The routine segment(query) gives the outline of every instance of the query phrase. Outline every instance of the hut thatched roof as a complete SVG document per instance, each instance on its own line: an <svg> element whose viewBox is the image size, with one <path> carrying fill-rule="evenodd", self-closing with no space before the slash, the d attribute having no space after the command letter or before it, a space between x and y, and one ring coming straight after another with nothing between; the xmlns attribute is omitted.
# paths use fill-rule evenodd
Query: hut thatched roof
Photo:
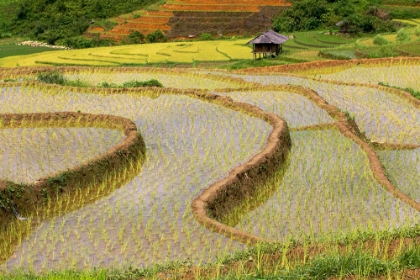
<svg viewBox="0 0 420 280"><path fill-rule="evenodd" d="M288 40L289 39L287 36L277 33L276 32L272 30L268 30L268 31L256 37L252 40L247 43L248 44L281 44Z"/></svg>

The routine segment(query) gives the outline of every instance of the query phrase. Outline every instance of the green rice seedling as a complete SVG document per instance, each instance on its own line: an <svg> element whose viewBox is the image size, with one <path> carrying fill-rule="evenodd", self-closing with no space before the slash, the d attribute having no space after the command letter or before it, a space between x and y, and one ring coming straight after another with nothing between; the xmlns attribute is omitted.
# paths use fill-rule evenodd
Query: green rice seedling
<svg viewBox="0 0 420 280"><path fill-rule="evenodd" d="M349 233L360 226L359 230L378 230L392 227L391 216L397 227L413 224L418 214L407 206L395 200L378 185L372 176L367 160L363 152L349 140L340 135L338 131L330 131L306 132L292 132L293 149L290 156L291 162L285 173L283 180L278 182L279 186L275 192L265 204L244 216L236 227L273 240L285 241L291 238L305 240L305 238L315 239L336 231ZM318 167L312 163L316 157L321 164ZM366 201L362 206L359 201ZM345 151L341 156L339 151ZM340 215L344 210L346 215ZM320 154L316 155L318 149ZM355 168L355 172L350 171ZM296 174L300 174L297 179Z"/></svg>
<svg viewBox="0 0 420 280"><path fill-rule="evenodd" d="M376 85L380 82L387 82L388 84L404 88L410 87L416 90L420 90L419 84L415 81L415 77L420 71L418 65L405 65L397 63L393 65L373 65L365 67L353 67L342 71L338 70L333 74L325 74L317 75L318 77L338 81L352 82L367 83Z"/></svg>
<svg viewBox="0 0 420 280"><path fill-rule="evenodd" d="M208 263L245 245L205 229L195 221L190 208L190 202L212 183L225 177L231 169L248 160L263 148L271 129L264 121L221 106L184 95L167 87L182 89L195 88L207 89L232 88L218 91L235 99L255 104L284 117L292 128L292 149L288 165L271 180L267 181L253 199L244 200L223 222L249 233L286 243L277 268L280 274L283 267L292 270L295 266L287 256L288 248L297 240L302 242L307 265L312 265L311 245L313 241L336 239L338 235L348 239L358 238L371 232L413 226L418 219L418 213L384 191L374 179L366 155L357 145L330 127L322 127L316 131L305 131L305 127L331 123L336 121L307 99L294 93L259 90L230 90L248 86L250 81L265 84L295 84L313 89L330 103L355 116L355 120L372 140L384 139L396 143L418 143L418 109L389 93L365 87L333 84L277 74L240 76L227 73L214 75L201 72L144 69L140 70L93 69L86 68L66 71L65 78L84 81L93 85L106 81L120 84L135 79L157 78L167 88L129 91L20 85L0 85L2 102L1 113L76 111L124 116L134 121L145 139L147 155L142 168L134 171L108 172L105 183L94 182L84 191L80 190L70 197L51 196L44 208L37 209L30 217L34 224L11 223L0 240L1 244L14 243L0 253L6 257L1 267L5 271L27 267L39 272L47 269L109 267L131 264L139 268L161 262L191 260L198 265ZM42 128L14 128L11 136L4 135L4 142L19 142L22 137L40 143L48 156L56 150L67 161L76 159L82 162L108 143L110 148L123 137L95 128L93 132L77 126L73 131L48 128L45 138L37 138ZM414 150L406 157L402 151L378 151L392 182L407 192L415 190L415 175L418 161ZM10 146L9 160L3 162L6 170L14 170L26 157L28 164L39 163L40 173L48 172L58 157L30 158L23 147ZM395 268L382 265L382 260L390 257L387 252L389 244L379 238L373 254L379 263L366 258L368 266L354 266L361 275L377 275L379 266L387 274ZM380 66L388 82L406 73L402 83L410 83L408 79L417 66L411 66L401 74L395 69L404 69L404 64L388 70ZM373 70L358 69L367 73L361 78L347 71L348 79L374 81L380 78ZM259 276L269 274L263 263L266 252L261 247L256 259ZM77 151L62 145L65 139L71 139L84 148ZM22 165L23 179L27 179L33 171ZM126 54L134 56L135 50L129 49ZM337 275L348 275L344 268ZM197 270L196 277L202 277L201 270ZM408 177L404 182L396 175ZM398 172L407 164L406 172Z"/></svg>

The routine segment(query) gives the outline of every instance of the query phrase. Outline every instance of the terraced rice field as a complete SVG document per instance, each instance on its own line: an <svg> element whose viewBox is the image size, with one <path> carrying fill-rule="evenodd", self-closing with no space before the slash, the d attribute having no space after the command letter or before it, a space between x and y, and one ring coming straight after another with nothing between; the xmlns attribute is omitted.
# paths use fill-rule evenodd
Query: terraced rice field
<svg viewBox="0 0 420 280"><path fill-rule="evenodd" d="M39 189L39 197L24 205L21 197L12 196L16 204L8 202L0 209L8 220L2 221L0 243L1 269L7 271L19 268L37 271L65 268L87 268L131 265L137 267L174 261L204 264L259 241L271 242L316 241L368 231L376 232L415 226L419 219L420 203L418 194L420 167L420 102L400 91L377 86L378 81L407 86L413 81L410 75L418 76L420 67L418 60L380 60L370 65L363 60L319 67L319 75L308 74L308 65L267 68L245 72L227 72L159 69L68 67L56 68L70 80L80 80L92 87L69 87L44 84L36 81L36 73L50 68L0 69L0 138L5 145L0 149L2 163L0 170L1 179L10 183L0 182L0 202L5 203L12 181L14 190L26 197L26 187L36 192L36 186L52 186L58 189ZM165 88L126 89L97 87L103 82L119 84L133 79L147 80L153 78L160 80ZM135 140L144 143L144 150L137 155L131 148ZM109 168L96 169L104 154L109 155ZM100 171L92 179L86 171L89 167ZM195 52L194 46L185 46L184 52ZM117 51L133 54L131 49Z"/></svg>
<svg viewBox="0 0 420 280"><path fill-rule="evenodd" d="M236 26L241 30L245 28L245 21L250 20L253 13L262 16L261 11L261 7L288 7L292 4L287 1L275 1L271 0L257 1L253 0L245 1L219 1L211 0L205 1L187 0L167 1L162 5L155 8L133 12L131 16L121 16L115 19L117 25L109 31L101 32L101 38L108 38L120 41L134 30L146 35L157 30L164 32L170 37L187 36L191 34L199 35L204 32L215 32L232 33L233 29L223 26L219 26L221 21L216 18L227 14L229 16L222 20L228 20L230 13L238 13L244 15L238 18ZM188 21L193 21L194 27L190 29L189 34L181 34L180 22L174 24L174 18L179 18L184 19L184 12L195 14L194 18L198 18L197 22L188 15ZM216 17L207 17L207 13L220 14ZM86 34L94 34L95 30L88 30ZM199 26L202 22L206 22L207 27ZM214 25L218 26L223 30L218 30Z"/></svg>
<svg viewBox="0 0 420 280"><path fill-rule="evenodd" d="M221 40L212 41L211 45L207 41L202 41L187 43L183 42L163 43L154 43L152 49L149 44L139 45L128 45L90 49L84 49L68 51L56 51L35 55L19 56L18 60L14 57L9 57L0 59L0 67L9 67L39 65L69 65L110 66L135 65L142 65L162 63L183 63L204 62L208 61L213 62L219 62L228 61L236 59L251 59L252 55L250 46L245 44L250 40L246 39L228 40L227 41Z"/></svg>

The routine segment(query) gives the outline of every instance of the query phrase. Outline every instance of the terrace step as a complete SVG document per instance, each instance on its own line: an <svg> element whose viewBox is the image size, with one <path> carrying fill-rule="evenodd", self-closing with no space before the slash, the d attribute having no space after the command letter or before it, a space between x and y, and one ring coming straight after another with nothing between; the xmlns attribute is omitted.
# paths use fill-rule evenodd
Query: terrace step
<svg viewBox="0 0 420 280"><path fill-rule="evenodd" d="M137 31L145 35L149 34L157 30L165 32L168 37L183 37L192 34L210 33L235 34L253 34L269 28L271 28L272 18L292 4L284 0L262 0L262 1L250 0L175 0L159 6L161 10L143 10L128 17L121 16L114 19L117 24L115 27L108 31L97 29L87 29L86 36L92 36L99 33L101 38L106 39L113 39L119 41L123 39L133 31Z"/></svg>
<svg viewBox="0 0 420 280"><path fill-rule="evenodd" d="M203 4L196 4L192 5L186 4L166 4L162 6L162 9L173 11L212 11L227 12L231 11L246 12L258 12L259 10L258 6L240 5L224 4L226 5L216 4L207 4L209 5Z"/></svg>
<svg viewBox="0 0 420 280"><path fill-rule="evenodd" d="M288 1L282 0L281 1L277 0L264 0L260 1L250 0L176 0L174 1L167 1L167 3L171 3L196 4L218 4L243 5L264 6L281 6L292 5Z"/></svg>
<svg viewBox="0 0 420 280"><path fill-rule="evenodd" d="M280 6L276 7L259 7L259 13L247 12L219 12L209 11L205 12L191 11L182 11L174 12L174 17L170 20L169 24L172 28L169 34L170 37L187 37L191 34L198 35L204 33L229 35L244 34L254 34L271 28L273 18L281 13L281 12L288 7Z"/></svg>

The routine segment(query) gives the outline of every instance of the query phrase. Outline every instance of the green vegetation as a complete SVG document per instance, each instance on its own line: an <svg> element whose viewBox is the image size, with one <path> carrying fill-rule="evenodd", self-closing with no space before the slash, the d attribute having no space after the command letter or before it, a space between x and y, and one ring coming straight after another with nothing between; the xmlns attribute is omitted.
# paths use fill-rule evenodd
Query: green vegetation
<svg viewBox="0 0 420 280"><path fill-rule="evenodd" d="M65 78L60 72L56 71L50 71L46 72L42 72L38 73L37 78L38 81L49 84L55 84L63 86L76 86L78 87L87 86L87 85L79 80L73 81L71 81Z"/></svg>
<svg viewBox="0 0 420 280"><path fill-rule="evenodd" d="M355 33L360 32L382 32L395 30L394 26L378 7L380 1L372 0L365 0L361 1L355 0L324 0L320 1L312 0L292 0L292 7L283 12L282 15L274 19L273 25L275 30L281 32L288 32L304 30L312 30L322 28L326 28L335 29L337 23L341 21L345 25L347 30Z"/></svg>
<svg viewBox="0 0 420 280"><path fill-rule="evenodd" d="M83 87L92 86L86 82L82 82L80 79L72 80L67 79L64 75L57 71L49 71L47 72L42 72L38 73L37 78L38 81L49 84L55 84L63 86L68 86ZM164 87L157 79L152 79L147 81L139 81L133 80L125 82L121 85L113 83L103 82L99 86L106 88L126 88L149 87Z"/></svg>
<svg viewBox="0 0 420 280"><path fill-rule="evenodd" d="M260 59L256 60L243 60L229 64L222 68L233 70L242 69L253 67L262 67L278 65L284 64L285 63L280 60L276 59Z"/></svg>
<svg viewBox="0 0 420 280"><path fill-rule="evenodd" d="M4 30L7 25L10 24L11 20L13 19L13 15L17 13L19 5L20 0L1 0L0 3L0 38L2 37L1 35L4 34Z"/></svg>
<svg viewBox="0 0 420 280"><path fill-rule="evenodd" d="M93 205L85 205L75 212L67 208L96 193L96 187L76 199L55 200L54 191L45 195L47 214L17 212L39 224L12 224L9 235L1 234L2 254L6 272L14 268L22 270L5 275L3 279L35 278L54 279L66 278L115 279L160 278L165 276L177 279L249 279L262 278L321 279L356 275L367 278L395 275L408 268L418 268L420 251L416 245L419 234L418 211L387 192L373 176L369 159L357 142L344 136L333 124L339 120L308 97L310 90L316 91L329 107L337 107L339 113L358 125L368 138L391 143L420 143L418 108L400 96L373 86L331 83L311 79L320 76L323 70L312 66L311 78L290 76L283 72L263 67L260 75L236 72L161 69L62 67L59 72L52 67L47 71L1 68L2 77L18 79L24 77L64 86L54 87L39 83L17 84L3 82L3 108L8 111L27 113L28 108L36 110L67 111L129 116L147 137L147 160L141 172L133 172L116 192L111 193ZM207 186L262 149L270 132L270 126L264 121L213 103L191 98L195 87L201 96L213 90L233 100L255 105L287 120L293 143L289 165L271 180L263 182L263 188L237 207L232 207L232 223L238 230L272 240L273 244L258 244L252 248L199 226L191 213L191 201ZM85 131L53 136L58 131L48 130L44 138L35 138L42 128L33 128L25 121L25 127L0 131L3 143L14 158L7 161L5 171L22 177L14 181L34 181L27 166L42 166L38 173L49 173L49 166L60 166L59 159L66 161L74 157L86 158L86 151L66 150L70 139L81 139L84 143L92 132ZM346 82L365 78L371 85L379 77L392 84L400 80L409 86L419 60L380 60L373 71L369 65L341 65L332 72ZM253 60L229 62L237 67L266 66L270 63L281 63L280 59ZM66 172L46 180L63 190L70 177ZM159 83L158 78L166 87L132 90L110 89L104 87L135 87ZM173 47L190 55L196 55L194 44L173 43ZM30 139L29 144L46 144L37 148L34 159L27 152L25 138ZM124 45L124 49L113 48L113 57L137 51ZM405 176L409 187L415 191L418 181L416 177ZM110 186L123 175L118 172L106 177ZM396 162L396 170L387 169L390 179L407 161ZM95 143L107 139L109 135L101 133L90 138ZM73 80L81 88L65 88ZM104 86L100 88L83 88L84 84ZM409 163L417 168L420 156ZM23 149L19 148L13 139L21 139ZM86 143L86 150L95 151L96 147ZM77 58L82 51L68 51ZM97 55L105 55L106 49L98 49ZM61 155L49 158L54 149ZM161 44L162 49L168 50L168 44ZM6 242L16 236L16 243ZM98 266L92 255L101 260ZM407 152L395 149L397 155ZM23 271L32 265L34 271ZM108 191L108 183L100 187ZM22 234L19 226L28 230Z"/></svg>
<svg viewBox="0 0 420 280"><path fill-rule="evenodd" d="M14 44L12 45L0 45L0 58L11 56L24 55L38 53L48 51L53 51L56 49L52 49L47 47L41 47L23 46L19 46Z"/></svg>
<svg viewBox="0 0 420 280"><path fill-rule="evenodd" d="M125 44L137 44L144 43L145 41L145 36L141 33L139 31L135 31L133 30L128 36L124 38L122 42Z"/></svg>
<svg viewBox="0 0 420 280"><path fill-rule="evenodd" d="M385 45L389 43L389 41L385 38L382 36L378 34L378 35L374 37L373 43L376 45Z"/></svg>
<svg viewBox="0 0 420 280"><path fill-rule="evenodd" d="M420 56L420 42L416 41L418 42L416 42L405 44L399 47L398 49L406 54L408 53L409 56Z"/></svg>
<svg viewBox="0 0 420 280"><path fill-rule="evenodd" d="M144 81L139 81L131 80L133 81L124 82L121 86L113 83L110 83L104 82L100 84L101 87L110 88L128 88L147 87L163 87L163 86L159 81L155 79L150 79L152 80Z"/></svg>
<svg viewBox="0 0 420 280"><path fill-rule="evenodd" d="M213 38L211 34L209 33L202 33L200 36L200 40L206 41L204 40L212 40Z"/></svg>
<svg viewBox="0 0 420 280"><path fill-rule="evenodd" d="M420 247L413 245L403 248L394 257L389 257L386 252L373 253L364 251L360 246L346 253L338 252L336 247L332 246L332 252L321 254L314 257L302 264L292 265L287 269L281 268L282 258L272 263L271 258L275 259L276 254L293 249L293 245L287 249L281 244L269 245L261 244L223 257L216 264L212 264L199 268L203 272L197 271L193 276L201 280L214 279L211 273L216 274L217 267L225 267L231 265L244 265L245 262L254 264L252 269L248 269L247 273L236 272L232 269L226 273L219 272L219 279L324 279L332 277L363 277L364 279L390 275L402 274L406 269L420 269ZM156 264L147 268L136 268L131 266L118 268L99 268L91 270L65 270L51 271L41 274L30 272L17 271L0 277L1 280L37 279L41 280L54 279L58 280L77 279L114 279L119 280L143 278L148 279L154 279L163 274L170 275L176 279L181 279L186 270L191 269L191 265L186 262L171 262L164 264ZM377 239L378 244L384 241Z"/></svg>
<svg viewBox="0 0 420 280"><path fill-rule="evenodd" d="M151 33L146 36L147 42L151 43L166 42L167 40L166 36L159 30L157 30Z"/></svg>
<svg viewBox="0 0 420 280"><path fill-rule="evenodd" d="M405 91L409 93L416 98L420 99L420 91L417 91L412 88L409 87L405 88L394 86L389 85L388 83L380 82L377 84L384 86L390 87L398 89Z"/></svg>
<svg viewBox="0 0 420 280"><path fill-rule="evenodd" d="M392 18L401 19L405 19L420 18L420 7L418 6L395 6L383 5L382 8L387 12L388 12L390 17Z"/></svg>
<svg viewBox="0 0 420 280"><path fill-rule="evenodd" d="M155 1L151 0L120 1L112 0L79 0L75 1L63 0L23 0L18 2L18 7L16 12L11 14L11 18L8 23L4 23L3 27L0 26L0 30L24 37L29 37L33 39L47 42L50 44L55 44L59 42L75 47L79 39L74 39L79 36L93 23L92 20L105 27L112 23L108 21L100 21L112 17L143 8ZM93 46L104 45L110 44L106 41L104 42L94 42Z"/></svg>
<svg viewBox="0 0 420 280"><path fill-rule="evenodd" d="M414 32L415 35L419 37L420 37L420 26L417 26Z"/></svg>
<svg viewBox="0 0 420 280"><path fill-rule="evenodd" d="M403 28L399 30L397 34L397 38L396 36L397 41L401 42L405 42L410 41L410 34Z"/></svg>

